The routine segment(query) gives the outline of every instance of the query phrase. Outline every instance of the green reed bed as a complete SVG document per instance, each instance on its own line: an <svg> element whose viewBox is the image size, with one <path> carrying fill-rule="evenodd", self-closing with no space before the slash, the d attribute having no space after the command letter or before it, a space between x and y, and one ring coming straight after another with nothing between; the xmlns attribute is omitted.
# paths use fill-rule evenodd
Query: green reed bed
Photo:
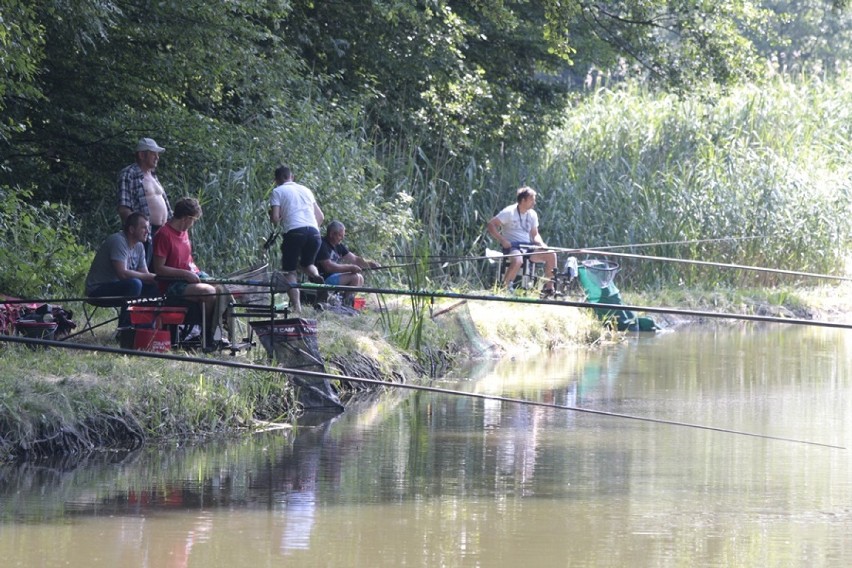
<svg viewBox="0 0 852 568"><path fill-rule="evenodd" d="M611 91L603 90L579 100L544 144L531 140L527 147L471 148L464 153L442 152L427 156L413 140L400 139L385 146L379 161L385 166L386 182L412 195L414 212L436 255L480 256L495 243L485 234L485 224L498 209L514 201L514 190L525 183L538 189L541 231L549 245L571 248L731 237L726 242L673 245L622 251L823 273L840 271L850 232L849 209L852 204L851 77L823 81L786 77L758 85L744 85L724 91L706 90L695 95L675 96L627 86ZM624 275L636 286L712 284L738 286L776 285L787 281L780 276L668 264L624 261ZM456 278L470 286L488 285L489 270L474 262L448 268Z"/></svg>
<svg viewBox="0 0 852 568"><path fill-rule="evenodd" d="M75 353L73 357L53 349L32 350L22 346L2 346L4 363L0 371L0 459L65 454L95 450L136 448L146 440L186 439L209 435L250 430L257 420L279 422L293 420L296 410L292 389L282 374L199 366L195 364L92 353Z"/></svg>
<svg viewBox="0 0 852 568"><path fill-rule="evenodd" d="M813 272L836 272L841 266L849 234L848 210L852 199L852 162L848 153L849 101L848 78L836 84L780 80L762 87L744 86L725 94L711 93L686 99L648 93L638 89L599 93L570 113L563 128L553 133L548 159L540 184L547 197L546 224L571 228L561 239L567 247L747 236L762 237L713 245L703 244L640 252ZM740 285L777 283L779 277L647 263L633 267L635 282L691 285L710 282Z"/></svg>

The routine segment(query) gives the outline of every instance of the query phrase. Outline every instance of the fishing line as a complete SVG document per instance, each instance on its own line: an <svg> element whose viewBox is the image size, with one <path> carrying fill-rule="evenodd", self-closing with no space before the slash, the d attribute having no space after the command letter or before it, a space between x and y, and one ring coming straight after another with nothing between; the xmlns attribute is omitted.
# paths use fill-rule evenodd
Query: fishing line
<svg viewBox="0 0 852 568"><path fill-rule="evenodd" d="M783 317L708 311L666 307L625 304L594 303L563 299L545 299L511 296L501 296L453 292L437 290L410 290L361 286L361 287L307 283L296 283L291 286L276 286L267 282L220 279L217 283L265 287L276 293L286 292L290 287L311 290L321 290L375 294L397 295L414 297L443 298L482 301L583 308L590 309L611 308L616 311L623 310L707 318L742 320L747 321L845 329L852 329L852 324L836 322ZM64 300L42 300L43 303L54 303ZM38 303L33 300L21 300L17 302ZM87 301L89 298L81 298L77 301Z"/></svg>
<svg viewBox="0 0 852 568"><path fill-rule="evenodd" d="M705 239L698 239L674 241L644 243L615 245L599 247L585 247L584 250L611 250L625 248L640 248L657 246L693 244L716 242L727 242L762 238L766 238L765 234L759 236L728 237Z"/></svg>
<svg viewBox="0 0 852 568"><path fill-rule="evenodd" d="M596 249L590 249L582 248L574 249L555 247L537 247L543 250L576 254L589 254L646 260L653 260L697 265L755 271L824 279L829 279L845 281L851 281L851 277L796 271L764 267L734 264L656 256L614 252Z"/></svg>
<svg viewBox="0 0 852 568"><path fill-rule="evenodd" d="M542 402L420 385L387 382L379 380L297 369L190 356L180 356L168 354L64 342L11 336L0 336L0 341L29 344L142 357L165 360L211 365L256 371L295 375L320 379L340 380L386 387L496 401L508 403L577 412L613 418L617 418L733 434L763 439L788 442L843 450L845 446L723 428L692 423L599 410L581 407Z"/></svg>
<svg viewBox="0 0 852 568"><path fill-rule="evenodd" d="M594 309L611 308L615 311L625 310L699 317L726 319L737 319L749 321L847 329L852 329L852 324L806 319L706 311L676 308L620 304L582 302L563 299L544 299L509 296L501 296L422 290L406 290L365 287L337 286L304 283L295 285L300 288L323 290L338 290L346 292L355 292L437 298L446 298L498 302L583 308Z"/></svg>

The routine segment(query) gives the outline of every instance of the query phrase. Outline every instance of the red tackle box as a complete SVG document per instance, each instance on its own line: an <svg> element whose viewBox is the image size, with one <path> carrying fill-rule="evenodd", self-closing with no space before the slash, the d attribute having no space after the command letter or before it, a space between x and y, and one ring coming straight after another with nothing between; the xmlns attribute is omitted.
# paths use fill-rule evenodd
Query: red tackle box
<svg viewBox="0 0 852 568"><path fill-rule="evenodd" d="M185 307L161 306L130 306L128 310L131 322L134 326L139 325L152 327L159 329L166 325L174 325L183 323L187 310Z"/></svg>

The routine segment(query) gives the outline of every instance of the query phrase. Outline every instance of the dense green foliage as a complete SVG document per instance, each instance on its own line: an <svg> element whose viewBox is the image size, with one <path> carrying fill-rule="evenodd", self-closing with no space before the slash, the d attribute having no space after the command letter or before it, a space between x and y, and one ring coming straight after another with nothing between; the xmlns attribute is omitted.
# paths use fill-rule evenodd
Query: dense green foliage
<svg viewBox="0 0 852 568"><path fill-rule="evenodd" d="M779 81L763 87L743 87L721 97L680 99L637 92L601 93L578 108L554 135L549 166L538 183L547 190L547 226L569 228L550 239L552 243L567 246L591 246L729 237L762 237L720 244L666 248L667 255L823 273L842 269L850 235L849 211L852 204L852 159L850 152L850 77L836 83ZM670 264L665 269L674 282L707 283L707 274ZM737 283L752 276L729 271L723 279ZM661 274L660 266L646 266L646 282ZM642 253L660 254L660 249Z"/></svg>
<svg viewBox="0 0 852 568"><path fill-rule="evenodd" d="M494 170L535 186L540 192L538 206L544 238L552 246L571 248L724 238L728 241L636 249L636 253L830 273L843 269L851 228L848 213L852 204L852 154L850 150L850 76L829 82L780 79L759 87L751 85L686 98L638 89L602 90L577 105L556 130L540 160L525 160L526 168L513 171L508 163ZM434 187L432 199L444 207L456 207L454 233L468 235L461 242L472 245L463 254L482 255L485 246L496 246L481 231L485 216L512 201L512 187L496 177L477 175ZM631 271L630 285L748 283L772 284L778 277L736 271L696 270L673 264L623 262ZM471 280L477 276L466 266L462 275ZM473 191L458 191L458 187L472 187Z"/></svg>
<svg viewBox="0 0 852 568"><path fill-rule="evenodd" d="M75 219L67 206L49 202L31 203L32 192L0 187L0 278L0 290L13 291L15 295L25 298L38 298L59 295L69 291L82 293L82 282L93 256L78 240Z"/></svg>
<svg viewBox="0 0 852 568"><path fill-rule="evenodd" d="M809 192L826 176L808 170L818 163L784 155L802 140L763 151L761 134L745 138L743 120L764 118L741 111L715 117L711 102L725 98L707 86L758 83L778 69L840 74L849 49L849 21L840 2L789 3L779 0L729 2L637 0L586 3L555 0L357 0L342 2L306 0L159 1L93 0L0 1L0 187L32 189L33 200L65 204L74 215L72 234L90 249L119 226L115 208L116 174L131 161L135 139L150 135L167 148L157 173L173 201L185 193L200 196L206 217L193 231L199 265L219 275L265 259L259 247L271 230L264 211L276 164L292 165L299 180L314 188L327 217L346 221L351 246L371 257L413 253L422 239L430 243L432 255L483 254L483 225L522 182L560 196L560 204L542 203L553 243L641 238L642 232L613 226L601 231L586 212L602 206L595 197L603 187L641 187L649 210L668 213L673 195L686 208L677 218L689 225L684 235L728 230L741 220L719 210L723 205L768 207L765 224L789 222L801 199L785 168L794 162ZM653 116L637 112L646 122L664 121L655 131L658 160L631 148L648 141L610 122L646 96L633 93L594 95L601 84L616 93L634 82L678 94L679 100L661 95ZM831 239L807 224L836 221L815 211L799 220L812 237L774 243L759 260L800 263L806 255L819 257L823 268L834 266L833 250L810 248L839 245L844 228L833 226ZM630 192L606 203L611 220L629 218ZM478 283L478 268L451 264L443 275ZM572 172L560 172L551 165L560 153L583 156ZM567 114L569 127L553 138L564 146L545 151L548 136ZM686 133L721 142L697 146L686 143ZM687 116L689 105L709 115L708 121ZM801 106L785 117L806 119L810 110ZM6 292L23 294L18 284L5 277ZM50 288L76 287L65 275ZM704 212L707 199L718 205L710 220ZM582 224L578 225L576 203L586 201ZM608 143L624 144L620 154L604 147ZM808 204L830 205L807 194ZM683 182L684 170L700 172ZM660 225L660 233L683 228ZM671 115L665 108L688 105ZM719 197L745 194L749 199Z"/></svg>

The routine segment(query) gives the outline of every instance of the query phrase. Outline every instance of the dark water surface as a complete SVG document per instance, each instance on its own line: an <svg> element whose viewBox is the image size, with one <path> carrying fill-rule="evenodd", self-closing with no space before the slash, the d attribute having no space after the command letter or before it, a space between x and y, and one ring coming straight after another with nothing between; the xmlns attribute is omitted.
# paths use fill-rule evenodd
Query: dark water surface
<svg viewBox="0 0 852 568"><path fill-rule="evenodd" d="M399 392L360 405L324 426L266 433L231 442L90 458L83 464L32 464L0 468L0 566L146 567L389 566L852 566L852 451L799 443L488 400ZM819 328L751 327L684 329L663 335L634 337L619 345L501 363L492 369L470 371L476 378L445 379L433 385L850 447L852 443L851 386L852 332Z"/></svg>

